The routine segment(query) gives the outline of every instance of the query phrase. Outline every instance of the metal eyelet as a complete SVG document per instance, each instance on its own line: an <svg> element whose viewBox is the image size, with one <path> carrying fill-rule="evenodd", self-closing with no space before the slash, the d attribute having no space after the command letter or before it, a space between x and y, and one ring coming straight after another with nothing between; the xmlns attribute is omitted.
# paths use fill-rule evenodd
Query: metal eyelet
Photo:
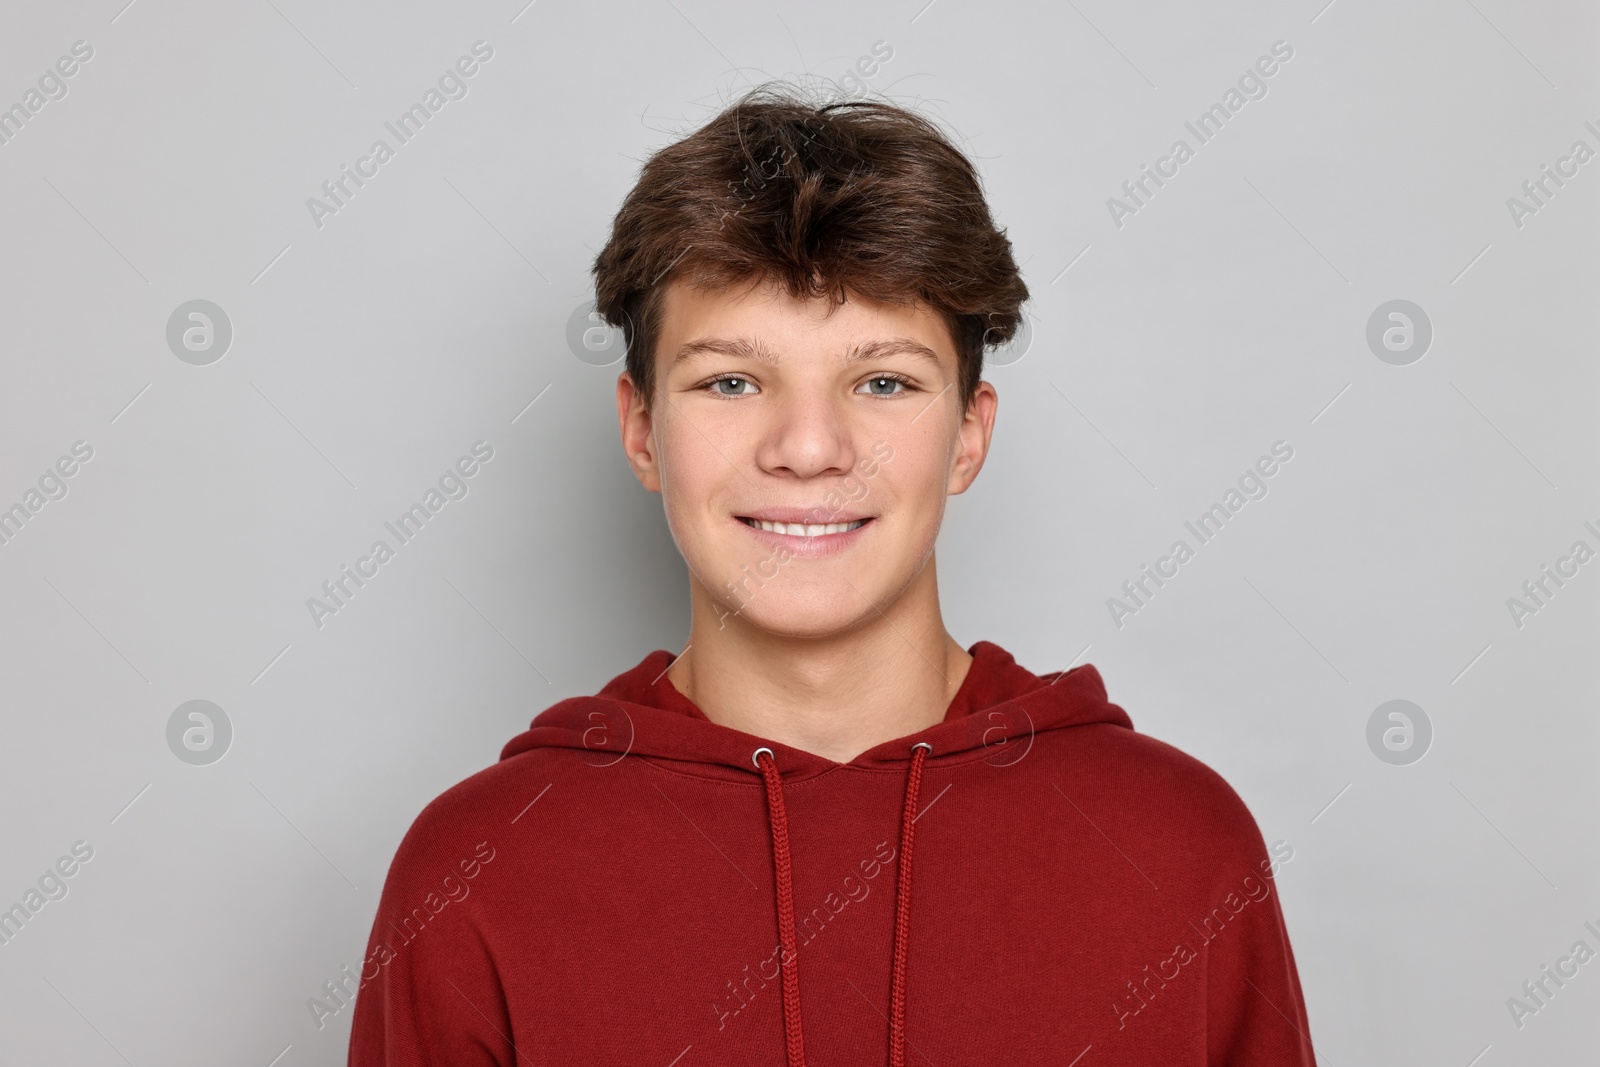
<svg viewBox="0 0 1600 1067"><path fill-rule="evenodd" d="M919 742L912 745L910 749L914 752L919 748L926 750L929 755L933 755L933 749L930 743L923 742Z"/></svg>
<svg viewBox="0 0 1600 1067"><path fill-rule="evenodd" d="M770 748L762 747L755 750L752 757L752 761L758 770L762 768L758 758L763 752L775 760L775 753Z"/></svg>

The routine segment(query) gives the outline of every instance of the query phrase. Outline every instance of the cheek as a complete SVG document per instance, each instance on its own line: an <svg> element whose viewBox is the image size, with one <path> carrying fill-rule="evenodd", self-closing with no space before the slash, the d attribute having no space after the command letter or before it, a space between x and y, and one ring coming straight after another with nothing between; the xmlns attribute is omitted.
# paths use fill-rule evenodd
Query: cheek
<svg viewBox="0 0 1600 1067"><path fill-rule="evenodd" d="M675 541L686 555L718 532L717 525L726 518L722 513L730 500L728 486L740 477L730 460L734 458L728 442L708 441L706 435L679 419L658 430L658 467L665 516Z"/></svg>
<svg viewBox="0 0 1600 1067"><path fill-rule="evenodd" d="M891 498L899 508L920 514L942 514L947 493L954 449L953 432L937 424L930 413L921 422L931 424L925 429L920 423L885 438L893 448L892 459L882 462L876 475L866 481L869 487L869 495L882 493L885 499Z"/></svg>
<svg viewBox="0 0 1600 1067"><path fill-rule="evenodd" d="M668 509L680 508L704 493L706 484L716 473L717 454L701 433L696 433L693 427L679 419L658 428L656 440L659 472ZM720 466L726 468L729 464L720 460Z"/></svg>
<svg viewBox="0 0 1600 1067"><path fill-rule="evenodd" d="M861 506L879 511L889 518L896 537L905 545L930 545L936 537L944 512L947 497L948 467L944 453L936 447L903 450L897 444L894 459L883 465L875 477L864 480L869 488Z"/></svg>
<svg viewBox="0 0 1600 1067"><path fill-rule="evenodd" d="M906 466L882 470L867 482L869 490L859 506L876 512L888 520L888 533L900 546L893 552L908 558L920 557L939 535L939 524L944 516L944 468L931 464L914 467L908 461ZM898 465L902 458L897 453L894 459Z"/></svg>
<svg viewBox="0 0 1600 1067"><path fill-rule="evenodd" d="M932 547L942 523L947 499L945 469L940 465L915 472L916 480L914 485L901 484L898 488L899 494L898 502L905 526L905 536L926 551Z"/></svg>

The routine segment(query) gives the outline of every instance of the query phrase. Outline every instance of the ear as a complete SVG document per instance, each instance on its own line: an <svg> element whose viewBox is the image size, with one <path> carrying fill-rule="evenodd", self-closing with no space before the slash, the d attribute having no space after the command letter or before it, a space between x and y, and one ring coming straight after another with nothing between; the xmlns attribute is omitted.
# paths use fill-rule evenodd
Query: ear
<svg viewBox="0 0 1600 1067"><path fill-rule="evenodd" d="M620 435L625 456L636 477L645 488L653 492L661 492L659 462L653 430L653 422L642 392L635 384L628 372L623 371L617 380L616 395Z"/></svg>
<svg viewBox="0 0 1600 1067"><path fill-rule="evenodd" d="M985 461L990 445L998 403L997 391L986 381L980 381L963 415L958 431L956 446L947 492L952 495L964 492L975 480Z"/></svg>

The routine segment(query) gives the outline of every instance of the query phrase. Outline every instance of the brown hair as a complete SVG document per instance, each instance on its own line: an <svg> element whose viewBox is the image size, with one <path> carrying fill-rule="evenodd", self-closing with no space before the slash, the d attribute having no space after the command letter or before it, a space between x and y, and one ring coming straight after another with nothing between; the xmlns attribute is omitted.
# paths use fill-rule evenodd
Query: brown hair
<svg viewBox="0 0 1600 1067"><path fill-rule="evenodd" d="M960 363L959 394L964 409L980 380L984 348L1011 340L1021 321L1020 305L1029 297L1005 235L992 219L973 165L930 120L899 107L877 102L808 103L788 90L761 87L748 93L699 130L652 155L615 217L610 238L594 262L597 312L625 334L628 373L649 403L654 393L654 354L663 285L680 277L712 290L770 278L794 296L828 296L839 304L849 290L885 302L926 304L946 317Z"/></svg>

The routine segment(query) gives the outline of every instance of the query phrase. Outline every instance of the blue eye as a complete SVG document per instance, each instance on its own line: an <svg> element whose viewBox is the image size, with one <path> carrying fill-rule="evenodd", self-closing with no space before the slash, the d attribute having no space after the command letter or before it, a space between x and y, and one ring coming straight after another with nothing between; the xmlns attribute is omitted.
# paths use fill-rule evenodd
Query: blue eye
<svg viewBox="0 0 1600 1067"><path fill-rule="evenodd" d="M896 394L897 388L906 385L902 379L890 376L877 376L866 381L868 395L885 396L891 396Z"/></svg>
<svg viewBox="0 0 1600 1067"><path fill-rule="evenodd" d="M750 386L754 392L754 383L748 379L735 376L731 376L713 380L708 384L712 391L720 396L731 396L750 395L744 389L726 390L721 387L726 385L741 386Z"/></svg>

